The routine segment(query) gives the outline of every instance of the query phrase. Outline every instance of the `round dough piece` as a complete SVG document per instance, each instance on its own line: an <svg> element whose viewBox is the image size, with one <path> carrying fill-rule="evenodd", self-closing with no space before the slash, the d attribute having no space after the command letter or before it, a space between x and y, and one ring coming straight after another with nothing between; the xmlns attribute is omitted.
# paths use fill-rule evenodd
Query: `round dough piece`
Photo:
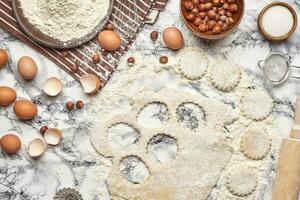
<svg viewBox="0 0 300 200"><path fill-rule="evenodd" d="M269 137L268 133L263 129L261 130L249 129L245 134L242 139L241 144L241 150L246 157L253 160L259 160L264 158L269 152L271 148L271 140Z"/></svg>
<svg viewBox="0 0 300 200"><path fill-rule="evenodd" d="M244 116L250 119L255 120L262 120L268 117L271 113L274 106L274 104L273 100L270 96L269 94L264 91L259 89L256 89L251 91L243 97L241 105L241 110Z"/></svg>
<svg viewBox="0 0 300 200"><path fill-rule="evenodd" d="M194 49L190 49L188 50L182 51L179 55L179 69L182 75L188 79L192 80L196 80L200 79L206 74L208 66L209 66L209 61L205 54L202 52L198 50Z"/></svg>
<svg viewBox="0 0 300 200"><path fill-rule="evenodd" d="M216 88L222 91L229 91L233 89L240 83L242 75L242 71L241 68L234 63L229 61L224 61L216 63L212 68L211 67L210 73L212 85Z"/></svg>
<svg viewBox="0 0 300 200"><path fill-rule="evenodd" d="M242 165L232 168L227 177L227 187L229 191L233 194L237 196L247 196L254 192L255 189L257 185L257 177L254 171L247 167Z"/></svg>

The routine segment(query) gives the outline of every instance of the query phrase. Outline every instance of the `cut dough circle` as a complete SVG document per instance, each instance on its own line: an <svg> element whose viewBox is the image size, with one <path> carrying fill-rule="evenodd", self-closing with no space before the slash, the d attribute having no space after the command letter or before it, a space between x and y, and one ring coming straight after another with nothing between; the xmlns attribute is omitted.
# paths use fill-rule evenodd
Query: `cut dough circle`
<svg viewBox="0 0 300 200"><path fill-rule="evenodd" d="M192 80L196 80L200 79L206 74L208 66L209 66L209 61L206 55L202 52L196 49L191 49L187 50L182 50L179 54L179 69L182 75L188 79Z"/></svg>
<svg viewBox="0 0 300 200"><path fill-rule="evenodd" d="M210 77L212 85L216 88L222 91L229 91L233 89L239 84L241 80L242 74L241 68L234 63L235 62L225 61L224 59L224 61L216 63L210 70Z"/></svg>
<svg viewBox="0 0 300 200"><path fill-rule="evenodd" d="M271 148L271 140L267 132L263 129L261 130L249 129L245 134L242 139L241 144L241 150L246 157L253 160L259 160L264 158L269 152Z"/></svg>
<svg viewBox="0 0 300 200"><path fill-rule="evenodd" d="M274 104L273 100L270 96L269 94L262 90L258 89L254 89L244 96L242 100L241 106L241 110L244 116L253 120L262 120L268 117L271 113L274 106Z"/></svg>
<svg viewBox="0 0 300 200"><path fill-rule="evenodd" d="M239 165L232 168L227 177L227 187L229 191L233 194L237 196L247 196L254 192L255 189L257 185L257 179L256 175L254 171L248 167L243 165Z"/></svg>

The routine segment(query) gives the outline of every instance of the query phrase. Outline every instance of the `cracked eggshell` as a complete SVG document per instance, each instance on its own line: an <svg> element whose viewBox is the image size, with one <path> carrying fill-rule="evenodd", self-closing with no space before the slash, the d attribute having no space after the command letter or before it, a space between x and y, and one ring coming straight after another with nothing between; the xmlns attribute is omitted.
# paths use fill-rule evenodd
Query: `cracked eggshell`
<svg viewBox="0 0 300 200"><path fill-rule="evenodd" d="M54 97L58 95L62 91L62 87L63 87L61 82L58 78L54 77L50 77L52 78L49 78L44 82L43 87L43 91L49 96Z"/></svg>
<svg viewBox="0 0 300 200"><path fill-rule="evenodd" d="M49 128L49 130L48 128L44 134L44 138L47 144L52 145L54 146L59 144L62 138L62 133L59 129L53 128Z"/></svg>
<svg viewBox="0 0 300 200"><path fill-rule="evenodd" d="M85 93L90 94L96 93L100 88L100 82L99 78L94 75L90 74L89 74L82 76L80 79L80 81Z"/></svg>
<svg viewBox="0 0 300 200"><path fill-rule="evenodd" d="M35 139L30 142L29 141L28 148L28 152L31 157L36 158L37 158L43 155L46 149L46 146L42 139L37 138Z"/></svg>

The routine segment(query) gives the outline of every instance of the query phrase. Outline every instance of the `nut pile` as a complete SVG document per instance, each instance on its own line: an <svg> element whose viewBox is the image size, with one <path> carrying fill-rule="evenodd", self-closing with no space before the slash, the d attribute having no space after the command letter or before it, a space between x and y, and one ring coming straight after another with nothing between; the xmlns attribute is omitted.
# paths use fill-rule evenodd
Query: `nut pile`
<svg viewBox="0 0 300 200"><path fill-rule="evenodd" d="M237 0L185 0L183 6L186 11L185 18L190 21L196 26L198 27L201 32L206 32L210 31L214 34L218 34L222 32L227 30L230 26L234 24L234 20L233 16L238 10Z"/></svg>

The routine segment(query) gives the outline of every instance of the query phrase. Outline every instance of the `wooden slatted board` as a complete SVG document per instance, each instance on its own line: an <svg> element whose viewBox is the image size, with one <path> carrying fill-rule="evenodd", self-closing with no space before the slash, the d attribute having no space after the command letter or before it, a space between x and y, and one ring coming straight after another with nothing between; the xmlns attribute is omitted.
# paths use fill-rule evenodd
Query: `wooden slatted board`
<svg viewBox="0 0 300 200"><path fill-rule="evenodd" d="M0 27L9 32L31 47L39 52L51 60L60 67L78 79L85 74L94 74L100 78L103 86L107 83L118 64L121 57L127 50L135 39L137 35L142 28L149 13L153 10L159 10L163 9L168 0L115 0L114 8L110 17L109 22L114 26L115 30L120 34L122 41L121 47L117 51L110 53L106 52L99 46L96 38L85 44L77 48L66 50L60 50L44 47L36 43L23 33L17 23L13 13L11 0L0 0ZM92 61L92 56L96 53L100 54L101 58L101 62L95 65ZM74 65L78 66L79 70L75 73L71 70Z"/></svg>

